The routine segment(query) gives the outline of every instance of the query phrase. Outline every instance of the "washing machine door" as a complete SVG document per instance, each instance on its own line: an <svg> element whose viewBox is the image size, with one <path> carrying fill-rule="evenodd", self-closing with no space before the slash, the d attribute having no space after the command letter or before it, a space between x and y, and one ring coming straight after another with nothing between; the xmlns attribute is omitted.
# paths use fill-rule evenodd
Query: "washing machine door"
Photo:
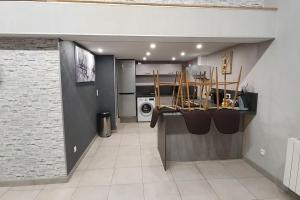
<svg viewBox="0 0 300 200"><path fill-rule="evenodd" d="M153 107L153 105L147 102L146 102L142 104L141 103L140 110L140 114L144 116L148 116L152 115Z"/></svg>

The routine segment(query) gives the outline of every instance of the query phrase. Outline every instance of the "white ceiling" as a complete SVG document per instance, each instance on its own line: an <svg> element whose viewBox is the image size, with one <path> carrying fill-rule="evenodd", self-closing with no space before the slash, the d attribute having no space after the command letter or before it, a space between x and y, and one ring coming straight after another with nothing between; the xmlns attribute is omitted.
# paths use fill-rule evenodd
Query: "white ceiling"
<svg viewBox="0 0 300 200"><path fill-rule="evenodd" d="M180 37L136 36L121 36L99 35L61 35L60 38L64 40L68 40L75 41L90 50L96 54L101 54L97 51L99 48L103 49L102 55L115 55L119 59L131 59L142 60L147 51L151 52L151 56L147 57L147 61L170 61L175 56L177 61L188 61L200 55L207 55L241 43L256 43L269 40L269 38L228 38L212 37L208 38L188 37ZM200 42L204 47L200 50L195 47ZM157 47L154 49L150 49L150 43L155 43ZM187 55L183 57L179 55L183 50Z"/></svg>
<svg viewBox="0 0 300 200"><path fill-rule="evenodd" d="M197 49L196 46L199 43L193 42L155 42L156 48L151 50L150 46L151 42L137 41L76 41L80 44L92 51L96 54L103 55L115 55L119 59L129 59L142 60L143 57L147 57L147 61L170 61L175 56L177 61L187 61L192 59L200 55L207 55L215 52L232 46L239 43L210 43L200 43L203 45L202 49ZM187 54L184 56L180 56L181 52L185 52ZM103 53L99 53L98 50L99 48L103 49ZM146 56L146 52L150 52L152 54L150 56Z"/></svg>

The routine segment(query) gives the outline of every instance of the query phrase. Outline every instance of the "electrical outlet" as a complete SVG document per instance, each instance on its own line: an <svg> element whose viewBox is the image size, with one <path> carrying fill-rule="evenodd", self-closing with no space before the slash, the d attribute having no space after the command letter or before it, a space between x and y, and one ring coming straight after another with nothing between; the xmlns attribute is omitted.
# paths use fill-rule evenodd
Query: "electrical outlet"
<svg viewBox="0 0 300 200"><path fill-rule="evenodd" d="M266 150L262 148L260 150L260 154L261 156L265 156L266 152Z"/></svg>
<svg viewBox="0 0 300 200"><path fill-rule="evenodd" d="M73 148L73 152L76 153L77 151L77 146L74 146Z"/></svg>

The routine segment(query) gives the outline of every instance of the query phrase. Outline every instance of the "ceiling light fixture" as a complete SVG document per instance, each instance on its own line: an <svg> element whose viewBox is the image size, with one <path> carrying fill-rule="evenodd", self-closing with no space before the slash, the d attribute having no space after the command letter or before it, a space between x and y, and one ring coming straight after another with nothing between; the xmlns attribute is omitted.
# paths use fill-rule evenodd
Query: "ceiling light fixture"
<svg viewBox="0 0 300 200"><path fill-rule="evenodd" d="M202 48L202 44L197 44L196 47L197 49L201 49Z"/></svg>
<svg viewBox="0 0 300 200"><path fill-rule="evenodd" d="M150 46L151 49L155 49L156 48L156 44L155 43L151 43Z"/></svg>
<svg viewBox="0 0 300 200"><path fill-rule="evenodd" d="M172 57L172 61L175 61L177 59L174 57Z"/></svg>
<svg viewBox="0 0 300 200"><path fill-rule="evenodd" d="M103 49L101 48L99 48L98 51L99 53L103 53Z"/></svg>
<svg viewBox="0 0 300 200"><path fill-rule="evenodd" d="M148 59L145 57L143 57L143 60L146 61Z"/></svg>
<svg viewBox="0 0 300 200"><path fill-rule="evenodd" d="M150 52L146 52L146 55L149 56L152 54Z"/></svg>
<svg viewBox="0 0 300 200"><path fill-rule="evenodd" d="M179 55L184 56L187 54L185 52L180 52L182 53Z"/></svg>

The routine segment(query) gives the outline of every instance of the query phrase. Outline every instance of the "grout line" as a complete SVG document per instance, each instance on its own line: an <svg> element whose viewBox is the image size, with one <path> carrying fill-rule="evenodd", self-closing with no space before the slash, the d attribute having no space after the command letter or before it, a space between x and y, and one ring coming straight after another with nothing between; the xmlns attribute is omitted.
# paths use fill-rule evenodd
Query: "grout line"
<svg viewBox="0 0 300 200"><path fill-rule="evenodd" d="M169 168L173 183L174 183L177 189L177 191L181 200L182 200L182 195L180 191L179 187L176 181L170 168Z"/></svg>
<svg viewBox="0 0 300 200"><path fill-rule="evenodd" d="M9 187L1 196L0 194L0 199L9 191L11 191L11 187Z"/></svg>

